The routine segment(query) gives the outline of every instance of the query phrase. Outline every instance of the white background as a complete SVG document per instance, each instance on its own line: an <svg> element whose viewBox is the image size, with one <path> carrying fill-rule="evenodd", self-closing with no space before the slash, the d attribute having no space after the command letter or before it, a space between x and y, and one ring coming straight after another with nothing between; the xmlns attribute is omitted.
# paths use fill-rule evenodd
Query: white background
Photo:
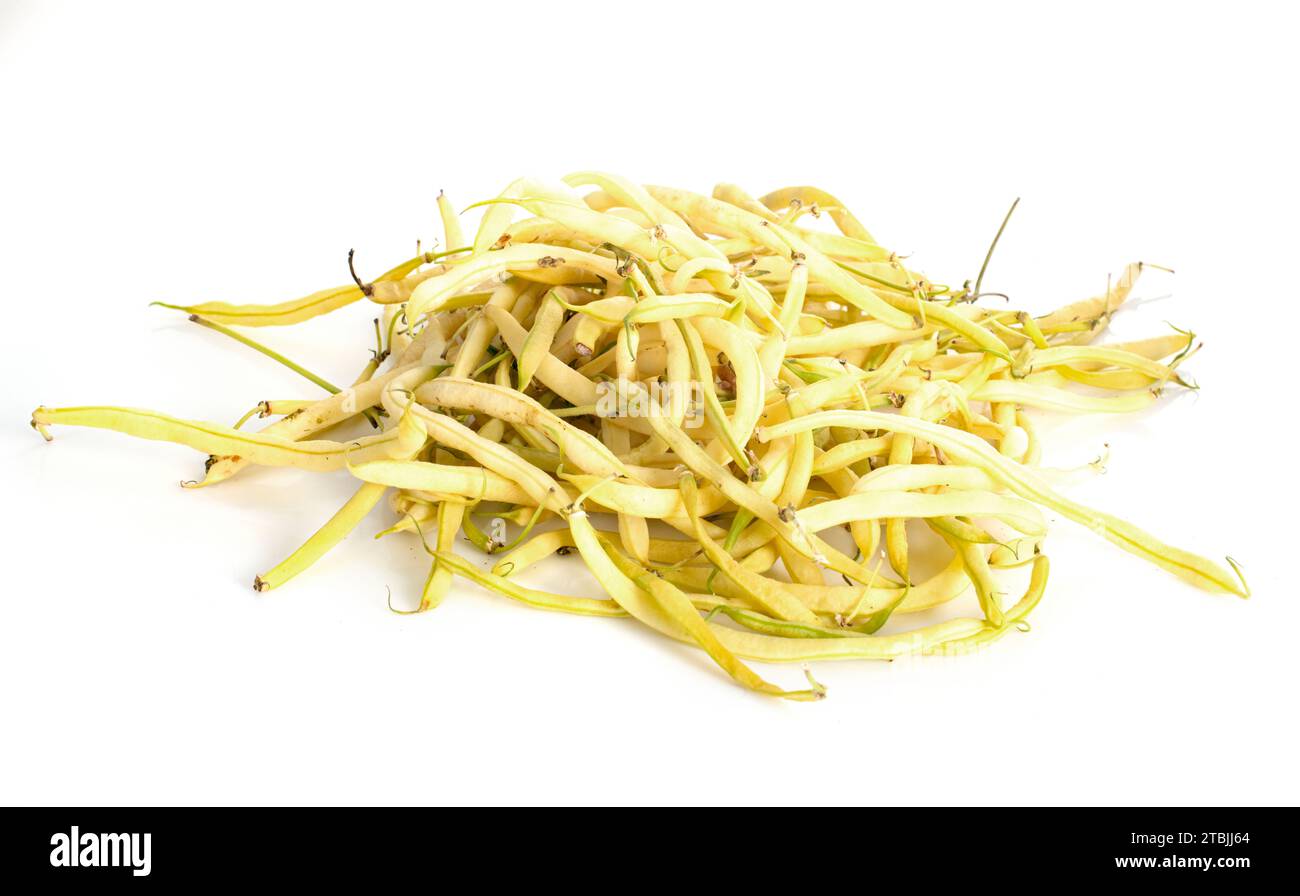
<svg viewBox="0 0 1300 896"><path fill-rule="evenodd" d="M0 244L4 575L0 600L0 801L5 803L378 802L1296 803L1295 403L1294 25L1282 4L1178 4L514 3L432 5L0 3ZM1148 273L1115 329L1121 339L1162 332L1167 320L1202 334L1207 347L1188 367L1204 388L1135 417L1063 421L1052 428L1045 464L1069 468L1112 448L1108 474L1074 480L1070 492L1196 551L1240 559L1255 591L1250 601L1201 593L1062 520L1046 543L1055 571L1033 627L973 659L819 666L830 699L800 706L747 695L695 654L624 622L535 613L464 585L436 613L400 618L385 610L386 588L409 602L427 571L412 539L369 540L387 519L382 510L316 568L276 593L256 596L248 585L321 523L350 490L346 478L256 470L214 490L183 492L203 458L183 448L65 427L46 445L26 425L34 405L119 403L230 423L260 399L314 396L294 375L148 301L277 301L344 281L347 248L373 273L438 238L433 198L442 187L463 207L525 173L554 177L589 167L705 191L723 179L757 192L809 182L839 193L877 235L939 281L972 277L1010 199L1024 197L985 281L1037 313L1096 292L1130 260L1174 266L1177 276ZM354 375L366 358L370 309L357 306L306 327L255 334L334 379ZM549 585L595 593L577 560L549 569ZM798 668L768 667L770 678L796 685Z"/></svg>

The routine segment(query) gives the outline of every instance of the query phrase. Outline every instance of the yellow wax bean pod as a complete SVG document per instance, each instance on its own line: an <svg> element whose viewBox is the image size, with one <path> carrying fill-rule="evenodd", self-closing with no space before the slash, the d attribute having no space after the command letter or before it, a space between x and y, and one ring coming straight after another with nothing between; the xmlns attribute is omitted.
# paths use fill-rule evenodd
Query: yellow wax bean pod
<svg viewBox="0 0 1300 896"><path fill-rule="evenodd" d="M670 292L677 294L683 294L695 289L711 290L714 285L703 280L698 284L691 282L708 272L713 280L718 273L733 279L738 273L737 266L726 259L706 256L692 259L681 264L672 274L668 281Z"/></svg>
<svg viewBox="0 0 1300 896"><path fill-rule="evenodd" d="M908 546L905 526L907 514L885 517L885 537L886 551L891 567L906 581L910 581L909 572ZM913 462L914 448L914 438L902 433L895 433L891 443L887 463L891 465L909 465ZM931 401L932 384L927 384L905 398L900 414L910 417L922 417ZM853 519L876 518L864 516L854 516Z"/></svg>
<svg viewBox="0 0 1300 896"><path fill-rule="evenodd" d="M591 616L612 617L625 617L629 614L613 600L573 597L527 588L492 572L487 572L449 551L439 551L434 554L436 561L453 572L493 592L537 609Z"/></svg>
<svg viewBox="0 0 1300 896"><path fill-rule="evenodd" d="M699 294L690 295L660 296L649 296L633 304L621 322L627 324L637 325L678 319L721 318L731 309L732 304L710 296Z"/></svg>
<svg viewBox="0 0 1300 896"><path fill-rule="evenodd" d="M608 334L615 332L623 324L625 316L635 307L635 300L625 296L620 296L594 301L574 310L578 318L578 322L573 332L574 351L578 357L588 358L596 351L605 347Z"/></svg>
<svg viewBox="0 0 1300 896"><path fill-rule="evenodd" d="M490 317L480 314L470 319L460 344L455 347L450 377L463 378L478 372L492 341L497 336L497 328ZM542 288L518 278L512 278L496 288L488 302L488 306L504 309L523 317Z"/></svg>
<svg viewBox="0 0 1300 896"><path fill-rule="evenodd" d="M376 540L399 532L417 531L418 527L435 519L436 515L436 505L415 493L395 490L390 492L389 506L397 517L397 521L374 535Z"/></svg>
<svg viewBox="0 0 1300 896"><path fill-rule="evenodd" d="M813 534L798 528L797 516L792 509L778 509L773 502L733 476L730 471L697 445L681 430L675 427L661 415L652 415L648 418L657 433L677 455L683 464L697 474L714 484L736 505L769 525L779 538L804 555L846 576L852 576L865 583L870 577L870 572Z"/></svg>
<svg viewBox="0 0 1300 896"><path fill-rule="evenodd" d="M787 255L791 249L804 255L810 267L810 272L846 300L892 326L905 329L915 325L910 316L886 303L869 288L837 267L835 263L800 237L760 217L752 215L737 207L682 190L648 186L650 194L669 207L688 218L708 222L709 227L718 232L749 237L772 251Z"/></svg>
<svg viewBox="0 0 1300 896"><path fill-rule="evenodd" d="M1105 329L1113 315L1129 297L1134 286L1147 265L1140 262L1127 265L1122 273L1102 295L1070 304L1049 314L1036 319L1036 323L1043 332L1049 333L1061 329L1068 334L1067 342L1089 341ZM1071 325L1080 325L1071 333Z"/></svg>
<svg viewBox="0 0 1300 896"><path fill-rule="evenodd" d="M783 620L816 623L816 616L778 583L746 569L710 537L702 524L702 509L699 490L692 475L683 474L680 485L681 497L699 543L710 561L741 588L756 608Z"/></svg>
<svg viewBox="0 0 1300 896"><path fill-rule="evenodd" d="M416 390L415 399L428 406L471 409L492 417L544 430L555 440L564 456L581 469L599 476L617 475L631 477L628 468L598 439L555 415L534 400L514 390L471 380L444 377L424 383Z"/></svg>
<svg viewBox="0 0 1300 896"><path fill-rule="evenodd" d="M1150 360L1159 360L1174 355L1186 352L1191 349L1196 340L1195 334L1175 329L1175 332L1161 336L1138 340L1114 343L1099 347L1109 350L1117 350L1139 355ZM1096 369L1097 364L1082 362L1076 366L1086 370Z"/></svg>
<svg viewBox="0 0 1300 896"><path fill-rule="evenodd" d="M1232 574L1205 558L1165 544L1132 524L1073 501L1057 493L1030 469L1001 455L986 442L974 435L927 421L868 411L824 411L757 431L756 436L762 441L784 437L800 430L835 425L900 432L925 439L952 456L985 469L1005 487L1019 496L1051 508L1136 555L1142 557L1207 590L1228 592L1243 597L1249 596L1249 590L1239 576Z"/></svg>
<svg viewBox="0 0 1300 896"><path fill-rule="evenodd" d="M647 227L616 215L597 213L581 202L567 202L530 198L522 198L514 202L537 216L551 220L584 236L592 243L604 246L612 246L645 260L655 260L664 248L670 248L683 258L709 257L725 260L724 256L714 247L685 228L672 223L658 223Z"/></svg>
<svg viewBox="0 0 1300 896"><path fill-rule="evenodd" d="M622 557L614 550L607 551L585 513L579 511L569 515L569 523L577 546L587 564L614 600L638 620L663 633L700 647L731 676L746 687L770 695L802 700L819 699L825 693L819 689L801 692L784 691L764 681L736 659L723 645L715 631L702 619L687 597L661 578L655 577L633 562Z"/></svg>
<svg viewBox="0 0 1300 896"><path fill-rule="evenodd" d="M712 194L713 198L736 206L755 215L775 223L780 221L780 217L737 185L728 183L722 183L715 185Z"/></svg>
<svg viewBox="0 0 1300 896"><path fill-rule="evenodd" d="M347 536L378 503L386 490L385 486L366 481L332 518L287 558L267 572L255 577L254 589L260 592L280 586L312 565ZM413 416L403 415L395 431L396 438L388 448L388 453L395 459L406 460L418 454L427 440L425 430ZM440 526L443 518L444 503L439 511Z"/></svg>
<svg viewBox="0 0 1300 896"><path fill-rule="evenodd" d="M909 655L921 655L939 651L944 644L974 637L986 631L986 625L982 620L963 617L892 635L873 635L868 637L824 639L790 638L741 631L710 624L722 646L739 658L772 663L804 663L816 661L890 660Z"/></svg>
<svg viewBox="0 0 1300 896"><path fill-rule="evenodd" d="M299 323L344 307L363 298L365 293L362 285L350 284L316 292L304 297L272 305L237 305L221 302L214 302L185 306L163 303L155 304L193 314L217 323L247 326L283 326ZM434 261L439 255L433 252L409 259L381 275L375 282L384 283L402 279L423 264Z"/></svg>
<svg viewBox="0 0 1300 896"><path fill-rule="evenodd" d="M1037 606L1045 591L1050 568L1046 555L1038 555L1033 560L1030 581L1025 593L1015 605L1004 613L1002 625L987 625L980 631L963 638L948 640L929 648L926 653L942 655L960 655L998 639L1012 628L1027 628L1025 617Z"/></svg>
<svg viewBox="0 0 1300 896"><path fill-rule="evenodd" d="M1140 354L1106 346L1057 346L1034 351L1029 360L1034 369L1059 365L1088 366L1094 370L1105 367L1122 368L1134 371L1161 382L1171 380L1181 385L1188 385L1178 374L1175 368L1151 360Z"/></svg>
<svg viewBox="0 0 1300 896"><path fill-rule="evenodd" d="M715 432L719 434L722 445L733 461L742 469L751 481L758 477L759 469L746 452L745 444L733 429L718 396L712 364L699 334L692 322L678 320L677 325L687 348L698 390L703 400L705 415Z"/></svg>
<svg viewBox="0 0 1300 896"><path fill-rule="evenodd" d="M438 506L436 529L436 549L432 552L433 560L421 594L417 612L424 612L439 606L449 592L452 580L453 570L451 566L441 561L441 556L451 552L456 534L460 531L466 510L465 504L461 502L443 501Z"/></svg>
<svg viewBox="0 0 1300 896"><path fill-rule="evenodd" d="M418 320L426 314L440 311L461 291L494 276L507 272L544 271L558 269L567 266L602 277L611 278L619 276L615 259L569 248L544 244L529 244L510 247L470 257L444 273L420 283L409 295L407 317L411 320Z"/></svg>
<svg viewBox="0 0 1300 896"><path fill-rule="evenodd" d="M487 204L473 243L473 250L476 255L492 250L513 218L515 207L508 202L492 202ZM563 184L554 184L525 177L514 180L499 194L498 199L511 200L526 196L554 199L567 202L576 200L578 195Z"/></svg>
<svg viewBox="0 0 1300 896"><path fill-rule="evenodd" d="M829 193L811 186L795 186L781 189L762 196L759 201L768 209L775 211L788 207L795 201L806 207L816 207L829 214L832 220L844 235L869 243L877 242L870 233L848 209L845 205Z"/></svg>
<svg viewBox="0 0 1300 896"><path fill-rule="evenodd" d="M450 201L441 189L437 197L437 204L444 233L444 239L446 247L459 247L467 245L465 237L456 212Z"/></svg>
<svg viewBox="0 0 1300 896"><path fill-rule="evenodd" d="M788 344L790 339L796 337L801 317L802 319L809 278L809 272L806 260L801 256L795 256L792 264L790 277L783 297L779 319L781 331L786 337L787 345L784 354L788 354Z"/></svg>
<svg viewBox="0 0 1300 896"><path fill-rule="evenodd" d="M687 513L677 488L655 488L627 483L591 475L564 473L560 477L588 495L591 501L610 510L649 519L663 519L671 517L684 517ZM706 516L720 511L729 501L716 487L709 486L701 491L698 501L701 515ZM680 477L674 474L674 480Z"/></svg>
<svg viewBox="0 0 1300 896"><path fill-rule="evenodd" d="M782 689L766 681L743 664L726 646L718 630L702 620L690 598L668 582L641 569L627 559L612 553L613 564L640 589L652 596L668 617L680 626L687 639L703 650L738 683L759 693L796 701L815 701L826 697L826 690L807 672L810 689L793 691Z"/></svg>
<svg viewBox="0 0 1300 896"><path fill-rule="evenodd" d="M414 365L400 367L315 402L306 408L293 412L262 430L260 434L298 440L335 425L379 405L384 390L390 382L422 367ZM214 455L210 458L203 480L186 484L192 487L203 487L216 484L232 477L251 462L247 455ZM428 368L430 376L433 368Z"/></svg>
<svg viewBox="0 0 1300 896"><path fill-rule="evenodd" d="M815 452L812 472L813 476L823 476L870 459L885 456L888 452L891 439L884 437L871 439L861 439L835 445L824 451Z"/></svg>
<svg viewBox="0 0 1300 896"><path fill-rule="evenodd" d="M697 317L691 320L691 325L706 345L721 349L733 371L731 378L735 399L730 420L732 434L738 444L743 446L748 444L762 412L766 390L766 378L754 344L739 327L726 321L709 317Z"/></svg>
<svg viewBox="0 0 1300 896"><path fill-rule="evenodd" d="M815 447L812 433L802 433L794 436L794 447L790 455L789 469L782 483L780 492L776 499L778 506L787 507L801 507L812 495L810 488L812 463ZM821 567L809 559L789 549L779 541L777 546L783 564L793 580L809 584L824 584L824 573Z"/></svg>
<svg viewBox="0 0 1300 896"><path fill-rule="evenodd" d="M551 221L580 235L588 242L597 245L607 243L643 258L655 258L664 244L652 228L643 227L616 215L600 213L591 209L578 199L560 201L533 197L523 197L515 199L495 200L516 205L541 218Z"/></svg>
<svg viewBox="0 0 1300 896"><path fill-rule="evenodd" d="M866 321L837 327L827 327L816 333L792 336L788 343L787 357L814 356L834 356L851 348L890 345L905 341L918 340L934 331L929 328L900 329L877 321Z"/></svg>
<svg viewBox="0 0 1300 896"><path fill-rule="evenodd" d="M854 264L887 262L894 258L894 253L887 248L876 244L839 234L794 225L789 228L809 244L838 264L853 262Z"/></svg>
<svg viewBox="0 0 1300 896"><path fill-rule="evenodd" d="M380 501L386 490L385 486L365 482L356 492L311 539L278 565L254 579L254 590L262 592L278 587L309 567L353 530L356 526Z"/></svg>
<svg viewBox="0 0 1300 896"><path fill-rule="evenodd" d="M1065 389L1075 384L1111 391L1123 392L1149 388L1159 390L1165 381L1155 379L1145 374L1127 370L1108 370L1082 371L1070 366L1063 366L1028 374L1022 380L1027 383Z"/></svg>
<svg viewBox="0 0 1300 896"><path fill-rule="evenodd" d="M867 491L809 506L798 511L799 519L812 531L820 531L855 520L905 518L923 518L947 516L971 516L997 519L1028 535L1043 535L1047 531L1045 519L1034 504L1016 497L976 491L958 491L935 494L883 491Z"/></svg>
<svg viewBox="0 0 1300 896"><path fill-rule="evenodd" d="M431 365L443 362L447 347L447 341L440 327L431 324L426 326L409 341L398 357L395 367L400 368L415 365Z"/></svg>
<svg viewBox="0 0 1300 896"><path fill-rule="evenodd" d="M565 527L535 534L521 544L495 564L491 571L498 576L508 576L516 574L557 553L568 553L574 546L572 533ZM652 537L649 543L649 559L652 563L666 564L673 568L680 568L685 564L693 562L704 562L702 551L696 542Z"/></svg>
<svg viewBox="0 0 1300 896"><path fill-rule="evenodd" d="M211 455L230 455L255 464L271 466L288 466L316 472L324 472L343 468L346 456L374 457L374 451L396 443L398 433L394 430L346 442L324 440L294 441L280 436L246 432L218 424L182 419L147 410L106 406L87 406L62 408L37 408L32 415L32 424L48 438L47 426L67 425L109 429L139 438L170 442L187 446Z"/></svg>
<svg viewBox="0 0 1300 896"><path fill-rule="evenodd" d="M527 492L511 480L490 470L474 466L459 466L410 460L375 460L348 466L349 472L362 481L402 489L458 495L463 497L514 504L524 504L531 500Z"/></svg>
<svg viewBox="0 0 1300 896"><path fill-rule="evenodd" d="M599 398L598 386L588 378L548 353L541 357L535 376L544 385L572 404L578 406L595 405ZM528 332L504 309L489 307L483 312L494 324L512 352L521 353Z"/></svg>
<svg viewBox="0 0 1300 896"><path fill-rule="evenodd" d="M542 471L523 460L504 446L482 438L473 431L444 414L435 413L413 403L410 410L423 422L430 437L440 444L467 454L480 464L520 486L534 505L541 505L558 514L570 504L569 496L562 487Z"/></svg>
<svg viewBox="0 0 1300 896"><path fill-rule="evenodd" d="M972 391L971 398L975 400L1012 403L1024 406L1068 413L1129 413L1145 409L1154 403L1158 396L1146 389L1127 394L1100 396L1085 395L1065 390L1021 381L996 379L987 381Z"/></svg>
<svg viewBox="0 0 1300 896"><path fill-rule="evenodd" d="M944 568L930 578L907 589L882 577L869 586L831 585L811 585L781 582L780 587L793 595L813 612L828 616L839 616L851 623L898 602L895 612L904 614L925 611L952 601L967 591L970 586L961 558L955 555ZM663 571L664 576L686 590L705 591L710 587L708 571L694 566ZM717 576L711 583L715 591L740 601L746 601L745 592L728 578Z"/></svg>
<svg viewBox="0 0 1300 896"><path fill-rule="evenodd" d="M946 463L932 464L892 465L878 468L864 475L853 485L852 492L857 493L870 491L893 490L906 491L940 487L948 489L960 489L992 491L999 488L998 481L984 470L976 467Z"/></svg>
<svg viewBox="0 0 1300 896"><path fill-rule="evenodd" d="M660 224L672 223L688 229L689 223L653 198L643 187L620 176L604 172L590 171L582 171L566 175L562 180L570 186L598 186L605 193L625 206L636 210L650 220Z"/></svg>
<svg viewBox="0 0 1300 896"><path fill-rule="evenodd" d="M543 359L549 354L556 333L564 321L564 305L552 291L543 301L537 312L533 325L525 340L518 358L518 387L521 392L526 391Z"/></svg>

